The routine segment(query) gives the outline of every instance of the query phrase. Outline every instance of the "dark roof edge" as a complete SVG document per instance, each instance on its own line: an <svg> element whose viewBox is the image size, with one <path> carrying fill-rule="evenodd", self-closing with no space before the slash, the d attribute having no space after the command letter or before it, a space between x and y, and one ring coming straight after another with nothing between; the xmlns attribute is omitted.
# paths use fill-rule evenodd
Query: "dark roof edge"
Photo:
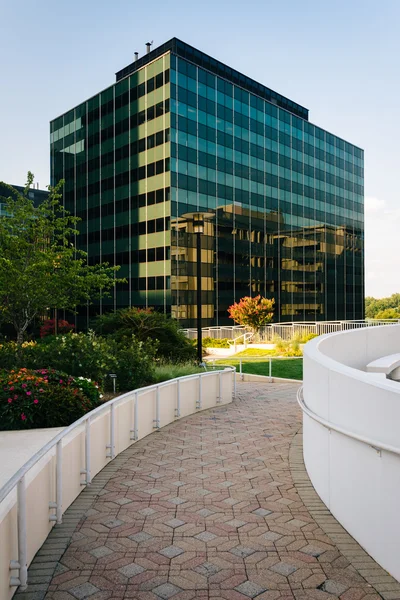
<svg viewBox="0 0 400 600"><path fill-rule="evenodd" d="M116 73L116 82L120 81L169 51L229 81L251 93L255 94L287 111L305 120L308 120L308 109L249 77L230 67L188 44L174 37L168 41L138 59ZM226 69L230 72L231 76L226 73ZM224 71L223 75L220 71Z"/></svg>

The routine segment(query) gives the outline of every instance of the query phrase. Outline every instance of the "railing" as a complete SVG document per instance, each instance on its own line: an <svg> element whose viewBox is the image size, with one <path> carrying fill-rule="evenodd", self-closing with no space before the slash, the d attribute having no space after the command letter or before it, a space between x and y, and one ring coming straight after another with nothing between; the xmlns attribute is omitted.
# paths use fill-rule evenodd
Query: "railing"
<svg viewBox="0 0 400 600"><path fill-rule="evenodd" d="M297 390L297 401L304 414L305 414L313 420L321 425L329 431L335 431L347 437L367 445L379 453L383 451L389 452L393 454L400 455L400 448L394 447L355 433L334 424L333 423L322 418L309 409L305 403L303 393L303 385Z"/></svg>
<svg viewBox="0 0 400 600"><path fill-rule="evenodd" d="M17 516L18 560L10 560L9 569L18 573L11 576L8 584L12 587L19 586L22 591L27 585L28 552L27 513L27 484L26 479L32 468L42 459L56 455L55 466L55 500L49 502L48 509L55 512L48 516L50 523L61 523L63 512L63 453L63 443L69 435L80 428L84 438L84 468L74 474L74 482L83 474L84 478L80 483L80 487L91 484L93 474L92 459L97 462L94 471L98 472L107 464L107 460L99 459L99 448L95 448L98 439L102 439L103 432L98 425L98 418L108 413L108 442L105 448L105 459L113 459L121 451L138 439L180 417L202 409L231 401L232 397L232 388L228 391L224 382L227 375L233 376L233 394L236 395L236 367L228 366L221 369L182 377L132 391L113 399L82 417L59 433L24 464L0 490L0 505L17 488ZM153 393L153 416L149 410L150 399L139 408L141 395ZM166 388L172 388L171 395L166 396L164 405L160 399L160 393ZM116 410L126 411L118 421L118 431L116 431ZM186 396L182 395L182 388L189 383L195 382L190 390L186 389ZM140 423L140 409L144 409L146 424ZM208 385L208 396L206 387L207 380L212 377L217 378L216 387L212 381ZM73 501L74 490L69 490L69 504ZM122 439L121 426L124 433L124 438L119 444L118 433ZM75 449L79 462L80 444ZM93 426L96 426L94 433L95 439L91 436ZM2 599L6 598L0 588L0 595ZM194 399L195 407L188 406ZM186 403L182 414L182 402ZM8 518L10 513L6 513L4 519ZM147 421L154 416L151 424ZM69 470L72 465L67 461ZM138 427L142 427L142 436ZM49 480L54 476L49 473ZM15 523L11 527L14 531Z"/></svg>
<svg viewBox="0 0 400 600"><path fill-rule="evenodd" d="M236 353L236 348L238 344L242 344L246 347L248 342L254 337L254 333L250 332L245 332L237 337L233 340L228 341L229 346L234 348L234 352ZM243 342L238 341L242 338L243 338Z"/></svg>
<svg viewBox="0 0 400 600"><path fill-rule="evenodd" d="M387 319L385 320L369 320L361 321L353 320L331 321L309 322L289 322L275 323L261 327L259 331L259 338L261 342L268 342L273 340L276 335L285 341L292 339L297 334L303 336L311 334L318 335L360 328L384 325L391 325L400 323L400 320L394 319ZM226 338L230 340L235 340L249 330L242 326L223 326L219 327L215 327L202 328L202 338L209 337L216 339L221 339ZM197 329L182 329L181 331L190 339L197 339Z"/></svg>

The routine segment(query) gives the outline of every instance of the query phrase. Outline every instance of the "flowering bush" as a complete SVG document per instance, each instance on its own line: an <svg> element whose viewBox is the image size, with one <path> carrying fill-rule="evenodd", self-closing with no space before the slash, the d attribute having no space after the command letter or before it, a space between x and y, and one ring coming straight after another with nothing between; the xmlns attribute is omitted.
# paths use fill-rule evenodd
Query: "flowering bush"
<svg viewBox="0 0 400 600"><path fill-rule="evenodd" d="M115 373L117 377L117 390L128 390L152 383L154 368L153 360L155 344L148 342L140 342L133 336L117 340L111 338L105 339L92 333L70 333L66 335L49 336L32 343L25 343L19 346L14 342L10 342L0 345L0 369L17 369L21 367L32 369L46 368L59 370L75 377L89 378L100 383L101 388L112 388L111 380L106 376L110 373Z"/></svg>
<svg viewBox="0 0 400 600"><path fill-rule="evenodd" d="M41 338L45 337L49 335L55 335L55 319L46 319L40 329L40 336ZM57 334L63 334L71 332L75 329L75 325L70 323L65 320L57 320Z"/></svg>
<svg viewBox="0 0 400 600"><path fill-rule="evenodd" d="M101 395L97 383L82 379L69 376L62 372L47 369L31 370L23 368L18 370L0 371L0 421L3 430L9 430L67 426L95 407L99 404Z"/></svg>
<svg viewBox="0 0 400 600"><path fill-rule="evenodd" d="M228 312L231 319L241 325L247 326L257 332L261 326L265 325L272 320L274 307L274 299L270 299L264 298L259 295L253 298L249 297L242 298L239 303L235 303L228 308Z"/></svg>

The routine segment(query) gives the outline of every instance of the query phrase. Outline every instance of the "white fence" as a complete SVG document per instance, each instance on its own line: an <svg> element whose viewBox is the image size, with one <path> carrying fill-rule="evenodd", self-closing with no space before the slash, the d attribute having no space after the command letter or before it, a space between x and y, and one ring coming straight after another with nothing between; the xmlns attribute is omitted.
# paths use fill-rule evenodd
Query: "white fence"
<svg viewBox="0 0 400 600"><path fill-rule="evenodd" d="M388 327L371 327L324 336L311 341L304 347L303 370L304 392L297 398L303 411L303 426L304 460L310 478L319 496L343 526L378 563L400 581L400 523L398 505L400 494L400 383L385 378L384 374L366 373L366 365L372 361L398 352L400 347L400 325Z"/></svg>
<svg viewBox="0 0 400 600"><path fill-rule="evenodd" d="M276 335L286 341L292 339L295 334L303 336L311 334L320 335L324 334L368 327L398 324L400 320L392 320L338 321L300 322L277 323L261 327L259 333L260 341L265 342L271 342ZM202 338L209 337L216 339L228 339L233 340L241 336L249 330L243 326L223 326L219 327L215 327L202 328ZM190 339L197 339L197 329L181 329L181 331Z"/></svg>
<svg viewBox="0 0 400 600"><path fill-rule="evenodd" d="M0 490L0 600L9 600L19 585L23 590L27 583L27 569L34 556L45 540L54 523L61 523L63 513L80 493L83 487L90 484L92 479L109 461L136 441L179 418L187 416L199 410L206 409L231 402L236 383L234 366L217 371L211 371L179 378L129 392L110 401L90 412L58 434L28 461Z"/></svg>

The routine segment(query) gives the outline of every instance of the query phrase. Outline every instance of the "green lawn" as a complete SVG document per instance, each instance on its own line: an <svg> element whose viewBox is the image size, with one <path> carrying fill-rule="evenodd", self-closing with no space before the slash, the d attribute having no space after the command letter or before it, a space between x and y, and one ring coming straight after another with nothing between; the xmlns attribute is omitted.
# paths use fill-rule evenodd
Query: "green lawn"
<svg viewBox="0 0 400 600"><path fill-rule="evenodd" d="M284 358L282 359L272 359L272 377L278 377L302 380L303 374L303 358ZM243 361L242 366L243 373L269 376L269 362L266 360L257 362L255 359L250 361ZM235 355L235 358L227 358L216 362L217 365L220 364L236 366L238 373L239 371L239 361L236 357L240 355ZM263 354L269 351L261 351ZM242 356L244 353L240 353Z"/></svg>

